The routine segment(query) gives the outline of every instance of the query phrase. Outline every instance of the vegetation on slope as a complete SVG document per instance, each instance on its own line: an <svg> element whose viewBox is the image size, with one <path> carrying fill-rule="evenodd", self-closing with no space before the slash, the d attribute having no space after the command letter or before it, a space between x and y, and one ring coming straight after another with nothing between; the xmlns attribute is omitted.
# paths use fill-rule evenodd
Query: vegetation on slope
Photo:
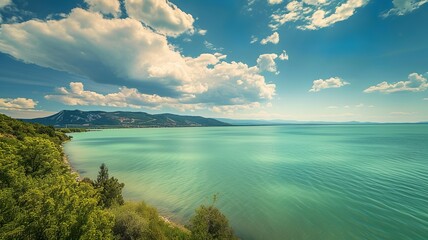
<svg viewBox="0 0 428 240"><path fill-rule="evenodd" d="M35 123L39 123L47 125L51 125L61 127L88 127L92 128L131 127L189 127L212 126L228 126L229 124L214 119L197 116L187 116L171 114L150 114L143 112L126 112L120 111L114 112L92 111L68 110L63 110L51 116L33 119L27 119L24 121Z"/></svg>
<svg viewBox="0 0 428 240"><path fill-rule="evenodd" d="M198 239L212 240L217 239L237 239L234 234L232 229L229 225L227 218L214 206L217 196L216 198L216 194L213 199L213 203L207 207L203 205L196 209L196 214L191 218L190 223L188 227L192 232L191 239L197 240Z"/></svg>
<svg viewBox="0 0 428 240"><path fill-rule="evenodd" d="M103 164L95 181L86 178L81 181L77 181L77 175L72 174L64 159L61 145L64 141L69 140L68 136L52 127L22 122L0 114L0 239L236 239L226 219L214 206L201 206L196 212L189 227L191 232L183 228L176 227L163 221L155 209L143 203L124 202L122 195L123 184L113 177L109 177L107 166Z"/></svg>

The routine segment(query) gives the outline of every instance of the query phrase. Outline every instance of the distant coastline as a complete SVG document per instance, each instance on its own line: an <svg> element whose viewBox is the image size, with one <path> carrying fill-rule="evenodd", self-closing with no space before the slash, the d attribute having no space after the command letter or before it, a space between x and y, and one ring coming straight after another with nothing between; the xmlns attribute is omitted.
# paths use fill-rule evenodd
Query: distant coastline
<svg viewBox="0 0 428 240"><path fill-rule="evenodd" d="M187 127L208 127L231 126L267 126L290 125L355 125L408 124L428 124L428 121L424 122L366 122L354 121L340 122L318 121L273 120L232 119L224 118L209 118L198 116L177 115L168 113L158 114L151 114L144 112L131 112L119 111L115 112L93 111L69 110L64 110L47 117L31 119L20 119L28 122L54 126L58 128L71 129L79 130L77 129L90 129L94 130L101 129L130 128L164 128Z"/></svg>

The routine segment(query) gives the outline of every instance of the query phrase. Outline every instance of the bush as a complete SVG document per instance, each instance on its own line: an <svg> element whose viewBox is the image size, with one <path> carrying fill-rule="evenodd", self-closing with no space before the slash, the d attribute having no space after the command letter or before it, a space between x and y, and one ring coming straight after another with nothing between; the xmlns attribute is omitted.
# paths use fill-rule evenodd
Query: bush
<svg viewBox="0 0 428 240"><path fill-rule="evenodd" d="M195 214L191 219L189 229L191 232L191 239L197 240L201 239L208 240L220 239L224 240L231 239L238 239L234 234L232 229L229 225L227 218L214 205L216 198L214 195L214 202L209 206L205 206L203 205L196 209Z"/></svg>
<svg viewBox="0 0 428 240"><path fill-rule="evenodd" d="M149 240L176 239L188 239L190 236L180 229L172 226L162 220L159 216L155 208L149 207L143 202L139 203L127 202L126 204L112 208L112 212L115 216L115 221L113 229L114 237L121 240L132 240L145 239Z"/></svg>

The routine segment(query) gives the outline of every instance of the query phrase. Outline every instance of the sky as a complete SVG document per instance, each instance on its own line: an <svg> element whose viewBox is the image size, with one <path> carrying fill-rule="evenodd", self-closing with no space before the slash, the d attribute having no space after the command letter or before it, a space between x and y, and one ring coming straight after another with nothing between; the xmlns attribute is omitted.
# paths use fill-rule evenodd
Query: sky
<svg viewBox="0 0 428 240"><path fill-rule="evenodd" d="M30 118L47 116L65 109L116 111L142 111L150 113L170 113L220 118L316 121L418 122L428 120L428 0L173 0L169 1L159 0L0 0L0 112L18 118Z"/></svg>

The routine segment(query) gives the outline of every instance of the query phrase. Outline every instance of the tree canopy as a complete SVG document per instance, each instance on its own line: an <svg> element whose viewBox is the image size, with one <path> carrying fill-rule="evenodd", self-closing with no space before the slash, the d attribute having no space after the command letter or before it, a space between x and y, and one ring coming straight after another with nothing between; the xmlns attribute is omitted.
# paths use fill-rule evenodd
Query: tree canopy
<svg viewBox="0 0 428 240"><path fill-rule="evenodd" d="M218 196L214 195L212 204L207 206L203 205L196 209L195 214L190 221L189 229L191 232L191 239L197 240L200 239L211 240L218 239L225 240L234 239L238 239L234 234L232 229L229 225L229 223L225 215L222 214L219 209L214 206L214 205Z"/></svg>
<svg viewBox="0 0 428 240"><path fill-rule="evenodd" d="M60 143L68 139L68 137L52 128L36 124L25 123L0 115L0 239L111 239L114 215L98 206L99 194L91 185L76 181L76 176L72 174L64 163Z"/></svg>

